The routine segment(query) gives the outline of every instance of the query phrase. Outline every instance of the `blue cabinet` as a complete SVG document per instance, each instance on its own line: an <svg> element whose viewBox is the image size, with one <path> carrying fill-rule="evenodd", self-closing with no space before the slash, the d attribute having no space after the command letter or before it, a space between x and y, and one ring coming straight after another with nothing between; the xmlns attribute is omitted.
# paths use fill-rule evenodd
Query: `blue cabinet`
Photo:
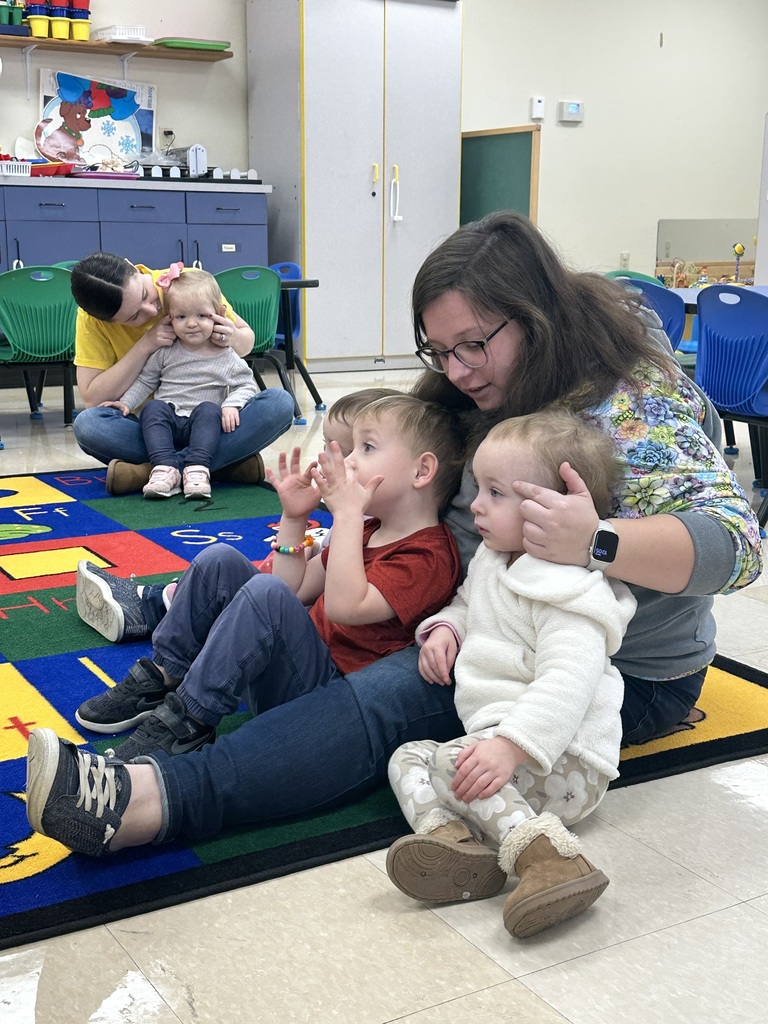
<svg viewBox="0 0 768 1024"><path fill-rule="evenodd" d="M45 182L35 185L13 185L0 188L0 272L11 268L16 264L32 265L77 260L99 249L112 252L157 269L180 260L188 266L197 264L212 273L242 265L268 265L266 194L247 191L211 191L191 186L187 189L164 189L162 184L148 188L114 188L72 183L52 186Z"/></svg>
<svg viewBox="0 0 768 1024"><path fill-rule="evenodd" d="M98 193L101 228L101 248L105 251L120 254L135 263L140 263L153 268L162 268L176 261L191 262L186 253L187 234L185 193L136 190L111 191L101 188Z"/></svg>
<svg viewBox="0 0 768 1024"><path fill-rule="evenodd" d="M249 265L268 266L267 235L267 207L265 195L249 193L200 193L188 192L187 197L187 212L188 262L199 266L213 274L238 266Z"/></svg>
<svg viewBox="0 0 768 1024"><path fill-rule="evenodd" d="M15 264L32 265L48 264L79 259L100 247L100 232L96 192L62 187L25 186L5 189L7 261L12 268Z"/></svg>

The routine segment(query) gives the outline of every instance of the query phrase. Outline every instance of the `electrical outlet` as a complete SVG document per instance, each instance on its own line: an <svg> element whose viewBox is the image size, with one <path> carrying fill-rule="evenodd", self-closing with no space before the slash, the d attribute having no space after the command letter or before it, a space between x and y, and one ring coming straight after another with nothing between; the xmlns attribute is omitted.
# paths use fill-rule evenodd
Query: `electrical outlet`
<svg viewBox="0 0 768 1024"><path fill-rule="evenodd" d="M627 251L622 251L620 254L620 269L629 269L630 263L630 253Z"/></svg>

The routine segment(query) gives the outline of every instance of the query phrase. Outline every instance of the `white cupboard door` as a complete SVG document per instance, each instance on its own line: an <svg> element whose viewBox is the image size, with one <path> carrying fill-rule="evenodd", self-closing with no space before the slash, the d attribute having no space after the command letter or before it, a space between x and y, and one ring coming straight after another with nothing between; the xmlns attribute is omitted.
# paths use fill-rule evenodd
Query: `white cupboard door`
<svg viewBox="0 0 768 1024"><path fill-rule="evenodd" d="M461 5L423 0L386 0L385 135L385 159L387 192L384 213L384 354L389 357L415 351L410 312L410 294L415 274L428 253L459 224L461 38Z"/></svg>
<svg viewBox="0 0 768 1024"><path fill-rule="evenodd" d="M319 279L320 287L306 298L306 352L309 359L376 356L381 352L382 265L383 117L384 4L382 0L308 0L303 5L304 25L303 58L304 274Z"/></svg>

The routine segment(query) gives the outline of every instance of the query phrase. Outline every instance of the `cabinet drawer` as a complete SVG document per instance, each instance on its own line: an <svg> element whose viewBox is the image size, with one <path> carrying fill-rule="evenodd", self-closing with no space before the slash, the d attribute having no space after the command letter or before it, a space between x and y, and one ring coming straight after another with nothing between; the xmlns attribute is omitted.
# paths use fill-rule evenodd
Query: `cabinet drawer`
<svg viewBox="0 0 768 1024"><path fill-rule="evenodd" d="M163 192L140 190L127 190L111 191L98 189L98 200L100 219L106 222L147 222L184 223L186 219L185 195L181 192Z"/></svg>
<svg viewBox="0 0 768 1024"><path fill-rule="evenodd" d="M266 196L262 194L227 193L203 194L189 191L187 195L187 223L218 224L267 224L267 211Z"/></svg>
<svg viewBox="0 0 768 1024"><path fill-rule="evenodd" d="M98 221L99 217L96 190L41 186L21 186L13 189L12 206L14 219L49 221L53 220L68 221Z"/></svg>

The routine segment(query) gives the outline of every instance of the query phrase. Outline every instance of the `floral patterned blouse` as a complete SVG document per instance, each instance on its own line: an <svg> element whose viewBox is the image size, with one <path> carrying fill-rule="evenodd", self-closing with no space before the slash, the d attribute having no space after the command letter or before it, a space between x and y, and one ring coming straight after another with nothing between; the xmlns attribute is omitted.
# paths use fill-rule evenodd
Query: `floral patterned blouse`
<svg viewBox="0 0 768 1024"><path fill-rule="evenodd" d="M746 495L715 445L702 428L707 410L697 390L683 373L671 385L656 367L644 363L637 375L642 388L639 396L629 384L621 384L614 395L602 405L584 415L610 435L622 453L623 472L615 498L613 515L626 518L638 518L655 513L678 513L693 512L714 517L726 528L732 539L736 555L732 575L720 592L728 593L744 587L758 577L762 568L759 528Z"/></svg>

